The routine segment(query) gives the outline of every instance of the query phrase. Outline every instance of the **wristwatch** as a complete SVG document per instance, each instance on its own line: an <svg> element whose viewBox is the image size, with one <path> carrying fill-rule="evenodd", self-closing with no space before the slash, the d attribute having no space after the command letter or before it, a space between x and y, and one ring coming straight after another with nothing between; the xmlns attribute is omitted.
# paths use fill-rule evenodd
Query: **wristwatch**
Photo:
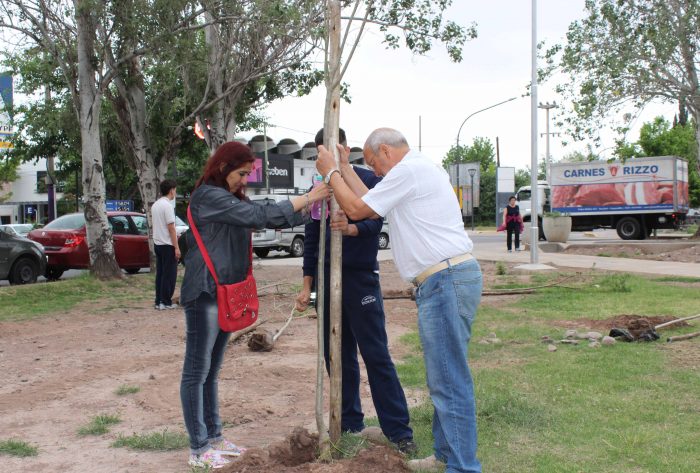
<svg viewBox="0 0 700 473"><path fill-rule="evenodd" d="M331 176L332 178L333 173L338 172L340 175L340 171L338 168L334 168L325 176L324 181L325 184L328 185L330 184Z"/></svg>

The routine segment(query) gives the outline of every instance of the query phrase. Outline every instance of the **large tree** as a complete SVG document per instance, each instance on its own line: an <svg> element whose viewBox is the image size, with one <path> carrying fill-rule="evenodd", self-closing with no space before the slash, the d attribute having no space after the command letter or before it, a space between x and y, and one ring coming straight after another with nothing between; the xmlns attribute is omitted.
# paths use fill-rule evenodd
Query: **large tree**
<svg viewBox="0 0 700 473"><path fill-rule="evenodd" d="M547 73L558 71L565 73L568 80L557 89L573 102L573 110L563 119L574 139L597 138L599 129L610 128L611 116L636 108L640 109L654 99L678 103L682 111L686 109L694 119L695 146L700 146L700 83L698 77L698 67L700 63L700 0L586 0L586 18L574 22L569 26L566 43L549 49L546 54L549 67Z"/></svg>

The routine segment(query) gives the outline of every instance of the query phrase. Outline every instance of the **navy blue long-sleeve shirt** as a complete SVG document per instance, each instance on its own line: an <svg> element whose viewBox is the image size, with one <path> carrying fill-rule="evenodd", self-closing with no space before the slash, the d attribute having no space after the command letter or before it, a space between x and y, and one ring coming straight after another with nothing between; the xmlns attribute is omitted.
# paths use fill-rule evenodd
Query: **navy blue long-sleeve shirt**
<svg viewBox="0 0 700 473"><path fill-rule="evenodd" d="M343 236L343 245L342 264L343 268L377 270L378 236L384 223L380 217L376 219L366 219L359 221L348 220L350 224L356 224L358 231L358 236ZM319 253L320 221L313 220L305 226L303 269L303 275L315 277L316 273ZM353 166L354 170L368 189L373 188L381 179L372 172L363 168ZM326 244L326 266L330 266L330 217L327 221Z"/></svg>

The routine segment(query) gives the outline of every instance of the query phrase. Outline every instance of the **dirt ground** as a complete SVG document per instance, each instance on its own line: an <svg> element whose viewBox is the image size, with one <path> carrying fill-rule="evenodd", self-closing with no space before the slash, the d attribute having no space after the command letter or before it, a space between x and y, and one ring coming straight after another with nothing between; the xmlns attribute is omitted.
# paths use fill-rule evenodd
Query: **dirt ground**
<svg viewBox="0 0 700 473"><path fill-rule="evenodd" d="M163 431L184 432L179 395L179 386L184 348L184 319L182 310L155 311L150 304L105 310L98 299L65 313L59 310L51 316L28 321L0 323L0 372L4 378L0 386L0 438L18 438L39 447L39 456L26 458L0 456L1 471L62 472L187 472L187 450L167 452L140 452L109 446L119 436ZM249 351L243 338L228 348L219 383L220 407L226 435L236 442L247 447L264 447L282 440L298 426L315 432L314 401L316 354L316 319L302 318L292 321L271 352L257 353ZM415 329L416 304L409 300L386 300L387 326L392 354L398 360L407 350L396 342L400 336ZM289 470L319 472L396 471L396 457L388 450L377 447L366 454L359 468L339 465ZM263 297L261 312L267 330L280 327L291 310L294 295L287 285L287 294ZM259 287L281 281L300 284L300 267L260 267L255 269ZM77 430L98 414L117 414L122 420L107 435L79 437ZM383 287L397 289L405 288L392 262L382 264ZM361 389L366 416L374 416L366 375ZM137 394L117 396L114 390L125 384L141 387ZM408 403L414 405L424 400L424 392L407 390Z"/></svg>
<svg viewBox="0 0 700 473"><path fill-rule="evenodd" d="M665 244L656 242L652 243L643 243L635 244L627 242L623 244L575 245L571 245L564 251L565 253L586 255L616 257L663 261L671 261L695 263L700 263L700 243L688 243L684 244L674 243Z"/></svg>
<svg viewBox="0 0 700 473"><path fill-rule="evenodd" d="M109 309L97 299L66 312L57 309L56 314L27 321L0 323L0 372L4 378L0 386L0 439L17 438L38 446L39 456L26 458L0 456L1 471L17 471L37 473L70 472L110 473L189 472L186 449L167 452L141 452L109 446L118 436L156 432L185 432L178 393L184 349L184 318L181 310L154 311L150 302ZM333 473L404 472L403 460L393 449L376 445L352 459L329 465L299 462L316 446L313 437L294 430L301 427L315 432L314 402L316 354L316 320L306 317L293 320L270 353L250 352L243 337L229 347L219 380L220 409L227 437L252 451L225 470L230 472ZM390 349L395 360L400 360L410 349L397 342L403 334L416 330L416 303L407 299L385 300ZM284 294L261 297L261 313L268 331L280 327L289 314L295 294L289 285L279 287ZM256 266L255 272L259 288L279 282L300 284L300 267ZM103 436L78 436L77 430L99 414L117 415L123 420ZM382 289L398 291L406 288L391 261L381 263ZM486 289L497 281L495 263L482 262ZM375 416L365 375L361 389L366 416ZM426 397L424 390L405 390L409 406L421 403ZM501 305L522 296L484 297L482 305ZM124 383L141 388L137 393L118 397L114 391ZM529 275L517 275L509 268L510 278L529 280ZM289 451L290 441L304 447Z"/></svg>

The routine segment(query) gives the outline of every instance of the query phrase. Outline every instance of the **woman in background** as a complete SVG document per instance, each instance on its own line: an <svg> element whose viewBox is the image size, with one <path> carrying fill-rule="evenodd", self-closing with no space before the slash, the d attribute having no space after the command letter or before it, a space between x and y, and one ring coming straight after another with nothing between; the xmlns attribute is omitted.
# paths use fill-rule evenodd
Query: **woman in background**
<svg viewBox="0 0 700 473"><path fill-rule="evenodd" d="M520 233L522 230L523 225L519 207L516 203L516 196L510 196L509 198L508 205L504 208L503 215L503 220L507 234L507 251L512 252L513 235L515 235L515 251L520 251Z"/></svg>

